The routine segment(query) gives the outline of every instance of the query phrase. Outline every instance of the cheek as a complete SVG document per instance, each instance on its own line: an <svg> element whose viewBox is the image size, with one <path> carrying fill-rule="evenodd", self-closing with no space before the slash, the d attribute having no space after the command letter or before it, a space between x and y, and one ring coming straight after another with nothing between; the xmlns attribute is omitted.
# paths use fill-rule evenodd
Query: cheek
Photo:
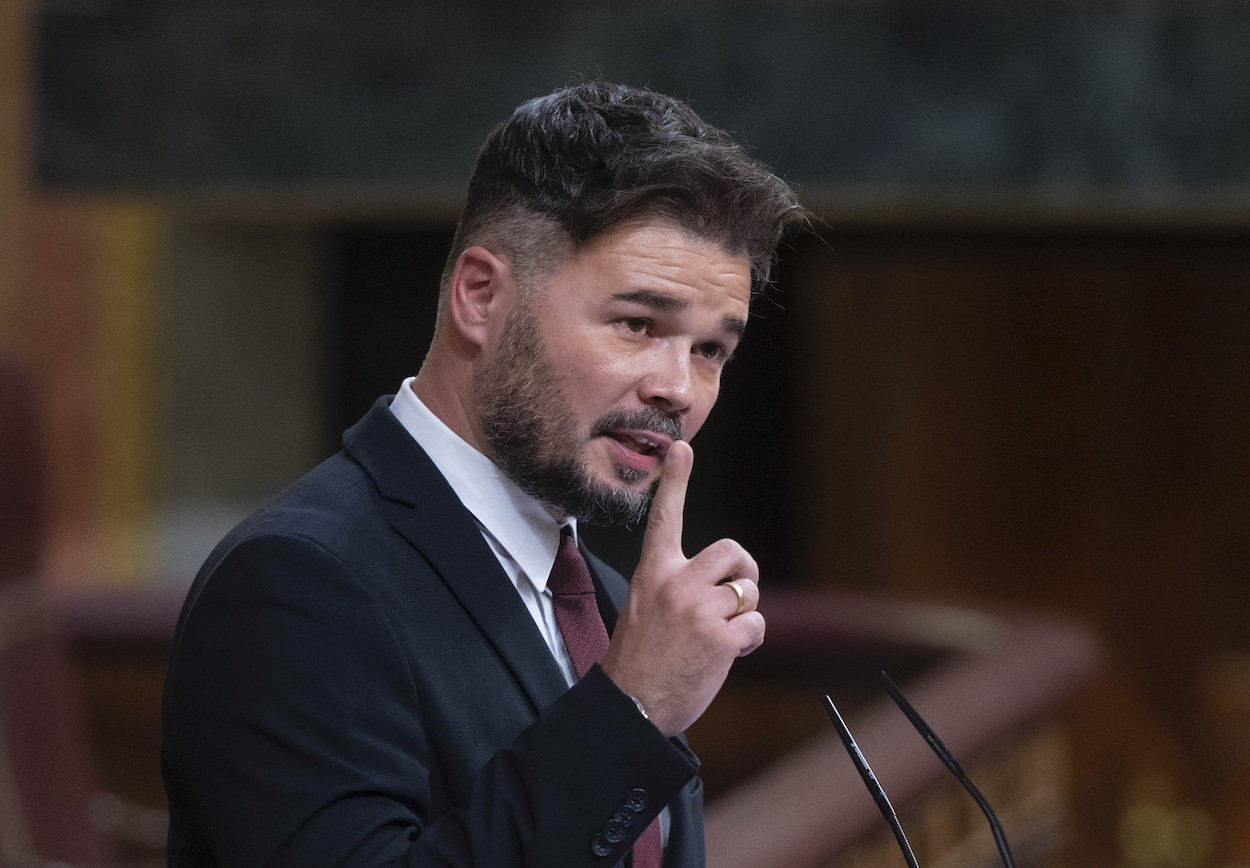
<svg viewBox="0 0 1250 868"><path fill-rule="evenodd" d="M619 403L622 395L628 393L628 379L620 376L616 372L604 368L600 360L598 367L590 359L582 359L568 364L560 373L561 394L566 404L566 409L583 424L590 424Z"/></svg>
<svg viewBox="0 0 1250 868"><path fill-rule="evenodd" d="M591 401L612 405L618 402L622 396L629 394L644 375L644 368L630 358L589 353L571 362L567 371L570 383L576 383L582 397Z"/></svg>

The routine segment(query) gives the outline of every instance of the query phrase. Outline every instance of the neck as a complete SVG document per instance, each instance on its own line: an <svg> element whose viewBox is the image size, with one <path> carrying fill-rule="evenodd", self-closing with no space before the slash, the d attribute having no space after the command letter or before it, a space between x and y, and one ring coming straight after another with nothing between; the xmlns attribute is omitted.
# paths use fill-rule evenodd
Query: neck
<svg viewBox="0 0 1250 868"><path fill-rule="evenodd" d="M459 359L448 365L445 352L433 346L412 384L412 389L425 406L457 435L493 460L493 452L481 434L481 426L473 398L472 366Z"/></svg>

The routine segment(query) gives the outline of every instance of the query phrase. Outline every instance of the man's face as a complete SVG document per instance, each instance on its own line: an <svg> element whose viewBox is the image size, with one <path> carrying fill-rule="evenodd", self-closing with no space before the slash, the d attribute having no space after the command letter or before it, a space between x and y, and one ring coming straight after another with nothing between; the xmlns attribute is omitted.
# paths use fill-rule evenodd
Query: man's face
<svg viewBox="0 0 1250 868"><path fill-rule="evenodd" d="M705 421L717 397L722 369L739 341L747 319L750 293L749 261L660 220L628 222L592 240L554 273L548 286L519 296L492 346L487 347L475 385L477 410L496 461L521 487L558 512L591 522L615 524L641 522L666 449L676 439L691 439Z"/></svg>

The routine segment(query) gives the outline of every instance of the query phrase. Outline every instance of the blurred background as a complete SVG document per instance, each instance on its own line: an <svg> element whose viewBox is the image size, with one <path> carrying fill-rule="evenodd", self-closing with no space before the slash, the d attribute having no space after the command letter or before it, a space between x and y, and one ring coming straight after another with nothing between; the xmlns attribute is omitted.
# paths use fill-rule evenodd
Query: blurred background
<svg viewBox="0 0 1250 868"><path fill-rule="evenodd" d="M753 552L780 600L771 633L813 683L794 687L785 653L733 677L700 742L714 804L715 758L746 730L767 746L745 778L828 724L816 701L886 658L925 693L925 673L972 654L992 669L1021 623L1047 623L1056 653L1000 686L1055 685L974 745L990 780L1053 772L1055 818L1027 864L1083 866L1250 866L1250 9L1236 2L795 2L358 4L2 0L0 25L0 578L14 589L0 625L22 639L39 623L37 648L0 637L0 799L0 865L73 857L64 812L81 809L113 836L115 858L160 858L159 689L176 606L207 551L232 524L337 447L341 432L420 364L431 329L437 281L478 144L520 101L589 77L647 86L682 98L796 185L818 223L789 241L704 434L687 514L688 549L731 535ZM923 786L895 801L934 864L985 865L942 842L957 795ZM862 835L777 865L903 865L898 854ZM890 621L894 612L918 613L964 638L936 643ZM598 545L627 570L634 536L603 532ZM949 714L991 717L999 696L990 687ZM838 643L862 624L881 622L869 655ZM65 740L30 760L22 745L64 728ZM52 706L12 712L55 693Z"/></svg>

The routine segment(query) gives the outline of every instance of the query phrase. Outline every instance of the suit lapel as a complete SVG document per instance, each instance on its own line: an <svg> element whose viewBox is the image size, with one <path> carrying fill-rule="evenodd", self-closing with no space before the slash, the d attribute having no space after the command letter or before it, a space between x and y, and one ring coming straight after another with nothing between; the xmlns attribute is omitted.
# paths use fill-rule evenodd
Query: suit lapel
<svg viewBox="0 0 1250 868"><path fill-rule="evenodd" d="M436 571L520 684L537 714L549 707L568 687L536 625L472 517L423 450L389 411L389 398L383 398L344 436L344 446L373 479L383 497L396 505L389 515L392 526Z"/></svg>

